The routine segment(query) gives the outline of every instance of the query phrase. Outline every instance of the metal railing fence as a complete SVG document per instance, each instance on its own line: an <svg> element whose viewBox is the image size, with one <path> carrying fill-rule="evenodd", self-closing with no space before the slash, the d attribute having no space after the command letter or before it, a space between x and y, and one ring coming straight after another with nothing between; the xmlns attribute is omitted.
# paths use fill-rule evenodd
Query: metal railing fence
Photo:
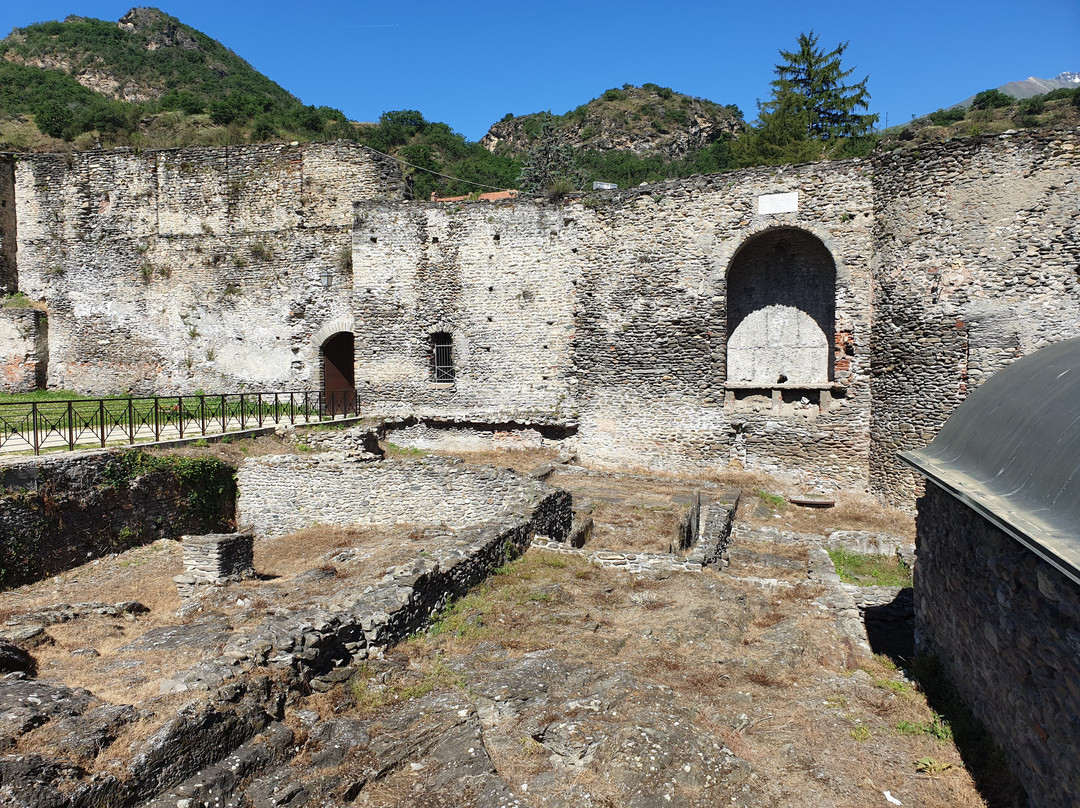
<svg viewBox="0 0 1080 808"><path fill-rule="evenodd" d="M325 391L295 391L83 399L0 403L0 451L32 451L37 454L50 449L66 449L113 444L198 437L285 423L303 424L359 415L359 403L353 390Z"/></svg>

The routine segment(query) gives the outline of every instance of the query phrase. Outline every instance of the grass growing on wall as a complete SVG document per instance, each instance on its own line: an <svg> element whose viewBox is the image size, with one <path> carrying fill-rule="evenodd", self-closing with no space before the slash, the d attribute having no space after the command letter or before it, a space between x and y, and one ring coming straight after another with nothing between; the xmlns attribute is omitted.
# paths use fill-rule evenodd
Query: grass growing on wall
<svg viewBox="0 0 1080 808"><path fill-rule="evenodd" d="M40 467L34 489L5 489L0 501L0 589L27 583L81 564L89 559L163 538L175 538L186 531L191 533L226 530L234 519L236 490L234 467L215 458L149 454L136 449L115 453L97 476L85 481L77 474L74 486L66 475L55 476L49 467Z"/></svg>
<svg viewBox="0 0 1080 808"><path fill-rule="evenodd" d="M164 472L174 476L181 489L187 490L188 516L203 520L220 520L235 500L236 494L235 470L230 466L212 457L188 457L169 455L153 455L137 450L120 452L107 464L104 474L105 481L119 489L126 489L135 479L154 472Z"/></svg>

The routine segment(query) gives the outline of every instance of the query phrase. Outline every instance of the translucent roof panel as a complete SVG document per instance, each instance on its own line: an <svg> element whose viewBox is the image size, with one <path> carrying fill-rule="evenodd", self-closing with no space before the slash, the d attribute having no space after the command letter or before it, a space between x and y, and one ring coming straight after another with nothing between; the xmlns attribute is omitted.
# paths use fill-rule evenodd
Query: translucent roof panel
<svg viewBox="0 0 1080 808"><path fill-rule="evenodd" d="M1048 346L1003 368L968 396L949 418L931 444L922 450L899 454L903 460L987 518L1080 584L1080 337Z"/></svg>

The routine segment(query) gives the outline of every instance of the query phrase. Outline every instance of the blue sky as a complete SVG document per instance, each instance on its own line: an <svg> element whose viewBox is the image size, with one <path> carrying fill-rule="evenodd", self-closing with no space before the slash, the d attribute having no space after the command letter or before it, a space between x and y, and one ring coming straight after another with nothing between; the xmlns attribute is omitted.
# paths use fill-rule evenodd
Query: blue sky
<svg viewBox="0 0 1080 808"><path fill-rule="evenodd" d="M308 104L336 106L354 120L373 121L385 110L418 109L430 120L444 121L473 141L506 113L565 112L613 87L650 82L725 104L738 104L752 121L758 100L767 98L779 49L793 49L798 33L814 29L827 49L849 40L844 65L857 68L853 80L870 75L871 109L892 125L962 100L980 90L1032 76L1050 78L1063 71L1080 71L1080 0L1030 0L1026 3L960 0L844 3L832 2L691 2L669 1L486 3L436 2L317 2L162 0L161 9L217 39ZM116 21L132 6L132 0L0 0L0 36L17 26L76 14Z"/></svg>

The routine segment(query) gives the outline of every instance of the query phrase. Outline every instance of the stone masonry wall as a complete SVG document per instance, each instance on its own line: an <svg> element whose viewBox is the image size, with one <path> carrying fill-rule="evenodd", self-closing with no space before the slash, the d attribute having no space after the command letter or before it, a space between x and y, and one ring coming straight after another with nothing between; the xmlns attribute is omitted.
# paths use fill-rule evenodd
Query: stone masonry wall
<svg viewBox="0 0 1080 808"><path fill-rule="evenodd" d="M1044 132L966 139L877 154L871 159L751 169L603 193L559 204L534 201L406 203L397 167L360 147L343 143L23 156L0 164L0 203L8 170L18 212L16 253L6 226L5 261L17 254L19 288L49 304L48 384L88 392L317 388L322 384L320 345L338 331L354 333L357 397L365 413L401 421L499 425L564 437L583 459L601 465L696 470L736 465L792 475L822 485L869 485L898 504L911 505L918 483L893 460L896 451L926 444L968 389L1013 358L1080 331L1077 132ZM836 265L833 322L826 366L815 354L816 336L800 347L830 378L817 384L767 384L769 351L753 343L756 387L731 383L728 372L728 274L741 258L820 243ZM454 383L434 383L433 334L452 336ZM818 323L827 331L830 312L822 297Z"/></svg>
<svg viewBox="0 0 1080 808"><path fill-rule="evenodd" d="M356 390L364 409L387 415L436 415L444 419L492 423L565 424L571 417L568 403L573 395L574 286L579 269L574 253L573 216L563 209L530 203L489 204L364 203L357 206L353 246L353 278L356 307ZM452 335L455 378L452 386L433 382L431 334L443 331Z"/></svg>
<svg viewBox="0 0 1080 808"><path fill-rule="evenodd" d="M930 482L925 494L918 502L917 563L914 570L916 637L919 651L937 656L945 672L968 705L1000 744L1035 807L1058 808L1074 805L1080 790L1080 673L1075 662L1080 654L1080 587L974 511Z"/></svg>
<svg viewBox="0 0 1080 808"><path fill-rule="evenodd" d="M363 409L388 417L408 415L485 423L513 422L520 426L550 425L578 431L573 443L580 456L599 464L679 468L725 467L732 459L751 467L796 472L810 469L818 480L866 482L869 433L870 181L868 164L850 161L826 165L744 171L616 192L561 205L522 201L448 204L362 203L357 206L353 250L357 345L356 383ZM755 235L784 228L801 230L821 241L837 263L835 392L787 390L725 407L726 272L738 248ZM431 371L430 334L444 331L453 335L455 384L435 385ZM797 212L759 215L758 197L780 192L799 194Z"/></svg>
<svg viewBox="0 0 1080 808"><path fill-rule="evenodd" d="M734 461L750 468L794 473L821 481L859 483L866 480L869 431L870 232L873 219L869 166L857 160L808 166L753 169L613 193L592 212L582 208L578 215L581 265L574 350L578 381L574 403L579 415L578 453L594 462L686 469L723 467ZM727 275L738 250L758 235L768 236L784 229L802 231L820 240L836 262L835 311L835 393L789 390L728 391L727 387ZM776 194L797 194L797 211L770 214L761 200Z"/></svg>
<svg viewBox="0 0 1080 808"><path fill-rule="evenodd" d="M17 288L17 222L15 200L14 160L0 155L0 295L13 293Z"/></svg>
<svg viewBox="0 0 1080 808"><path fill-rule="evenodd" d="M44 386L48 354L48 320L45 312L31 308L11 308L1 307L0 313L0 391L4 393L21 393L30 392Z"/></svg>
<svg viewBox="0 0 1080 808"><path fill-rule="evenodd" d="M921 479L895 460L895 452L925 446L968 392L1006 364L1052 342L1080 334L1080 158L1077 131L1005 135L961 140L875 155L874 196L877 213L873 249L875 284L873 343L873 416L870 464L873 487L897 504L912 503Z"/></svg>
<svg viewBox="0 0 1080 808"><path fill-rule="evenodd" d="M232 468L216 460L161 459L142 465L137 449L33 458L5 462L0 472L0 588L23 584L68 569L100 556L164 538L177 538L183 533L205 533L226 530L234 516L235 496Z"/></svg>
<svg viewBox="0 0 1080 808"><path fill-rule="evenodd" d="M349 251L354 200L402 197L403 185L395 164L351 143L289 145L280 144L127 153L119 151L21 157L14 164L18 230L18 280L20 291L47 302L51 319L49 385L87 392L218 392L250 387L280 389L318 386L320 370L319 349L310 338L327 320L350 315ZM336 278L331 290L324 289L319 276L329 270Z"/></svg>
<svg viewBox="0 0 1080 808"><path fill-rule="evenodd" d="M242 464L236 476L239 490L237 522L245 528L252 525L256 539L285 535L318 523L337 525L442 525L455 530L488 521L497 515L531 505L551 491L547 486L505 470L467 466L451 459L427 457L414 461L354 461L332 453L310 456L287 455L252 458Z"/></svg>

